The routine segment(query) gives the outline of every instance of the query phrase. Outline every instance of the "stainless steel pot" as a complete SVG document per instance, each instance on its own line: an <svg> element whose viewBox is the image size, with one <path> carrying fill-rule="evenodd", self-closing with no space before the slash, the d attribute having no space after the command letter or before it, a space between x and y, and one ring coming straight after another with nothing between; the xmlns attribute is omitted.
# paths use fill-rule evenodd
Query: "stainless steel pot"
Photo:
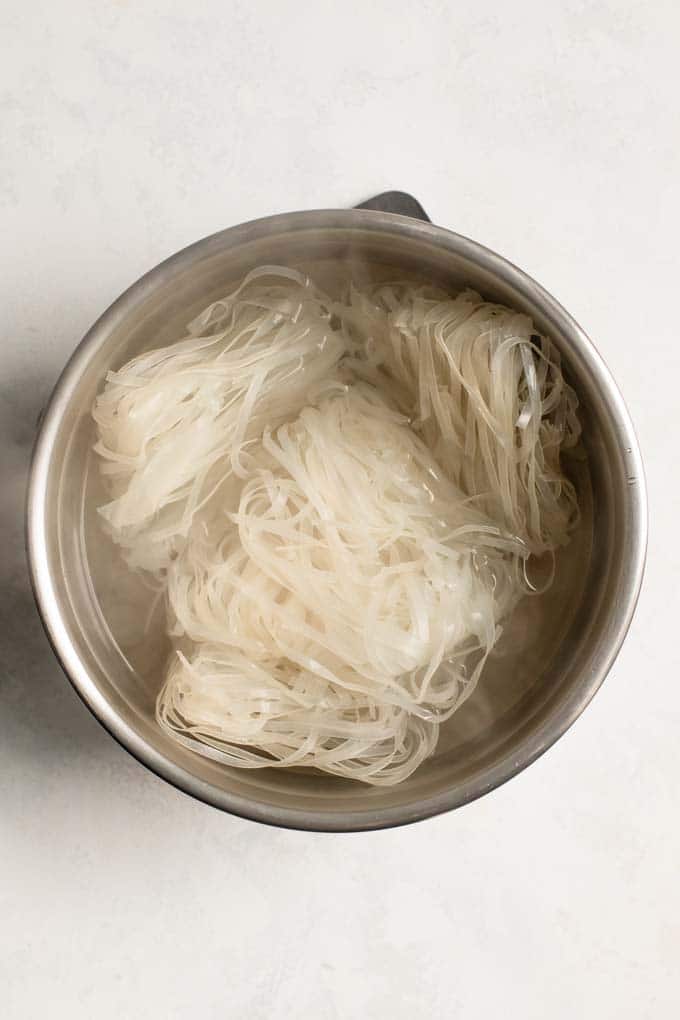
<svg viewBox="0 0 680 1020"><path fill-rule="evenodd" d="M231 813L276 825L330 831L363 830L407 823L457 807L491 790L530 764L564 733L589 702L609 671L629 626L641 584L646 548L646 498L640 452L626 408L612 377L588 337L552 296L514 265L475 242L412 216L424 215L418 204L397 192L369 202L365 209L299 212L269 217L222 231L183 250L147 274L112 305L85 336L61 375L45 414L35 448L28 495L28 553L36 601L55 652L79 695L109 732L141 762L183 791ZM129 671L97 612L82 535L84 491L92 439L89 407L108 367L120 364L143 343L168 341L191 309L201 307L253 266L264 263L306 263L345 258L418 270L452 286L469 285L487 296L528 312L560 348L566 371L581 400L587 452L590 541L581 549L580 581L569 618L547 660L528 666L529 679L513 699L489 693L484 714L470 717L468 728L442 743L437 755L396 788L372 788L315 775L284 770L229 770L171 743L154 722L152 692L130 682Z"/></svg>

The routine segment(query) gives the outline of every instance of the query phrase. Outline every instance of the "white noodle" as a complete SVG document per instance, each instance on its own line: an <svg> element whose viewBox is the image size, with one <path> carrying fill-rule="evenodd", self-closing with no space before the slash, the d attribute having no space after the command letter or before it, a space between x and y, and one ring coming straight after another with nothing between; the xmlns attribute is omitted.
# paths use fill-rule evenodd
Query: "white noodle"
<svg viewBox="0 0 680 1020"><path fill-rule="evenodd" d="M562 376L559 354L549 341L535 333L530 317L488 302L470 290L453 299L431 288L395 284L378 287L369 296L350 289L349 304L335 308L353 332L357 344L356 369L378 387L390 386L403 408L447 475L468 494L480 496L479 506L524 541L532 553L541 554L567 542L578 517L577 494L560 469L560 451L575 445L580 435L576 396ZM372 359L365 358L368 337L371 342Z"/></svg>
<svg viewBox="0 0 680 1020"><path fill-rule="evenodd" d="M560 472L559 451L578 437L575 397L562 378L557 355L526 318L467 292L456 298L414 285L386 285L364 294L351 287L346 302L334 303L297 271L267 266L251 272L236 290L194 318L184 341L141 355L110 376L93 409L103 467L113 498L100 512L131 568L151 572L167 594L169 632L178 645L157 701L157 720L179 743L229 766L306 766L373 784L399 783L434 751L440 725L469 697L507 616L529 584L526 557L553 550L567 540L578 510L573 488Z"/></svg>
<svg viewBox="0 0 680 1020"><path fill-rule="evenodd" d="M346 347L341 333L331 328L322 298L302 275L285 272L285 284L253 285L260 277L273 275L267 266L255 272L232 294L210 307L191 324L191 338L141 355L107 377L107 385L94 404L93 415L98 427L97 453L104 459L102 468L109 480L113 501L99 509L117 542L126 550L129 566L158 572L165 569L183 545L196 512L207 492L217 484L245 476L243 453L250 440L298 410L309 387L330 375ZM228 486L223 486L224 499L229 499Z"/></svg>

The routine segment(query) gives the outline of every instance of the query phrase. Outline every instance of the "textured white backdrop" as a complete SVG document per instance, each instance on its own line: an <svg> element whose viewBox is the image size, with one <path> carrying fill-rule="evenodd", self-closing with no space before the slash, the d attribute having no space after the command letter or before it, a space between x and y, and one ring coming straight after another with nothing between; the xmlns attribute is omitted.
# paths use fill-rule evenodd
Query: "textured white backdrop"
<svg viewBox="0 0 680 1020"><path fill-rule="evenodd" d="M461 1018L673 1020L680 1009L680 848L678 630L678 378L677 294L680 160L678 117L680 8L674 0L430 2L117 2L0 0L0 565L0 1011L5 1020L159 1018L286 1020ZM412 190L433 218L502 252L545 284L589 331L619 380L638 427L648 470L652 519L650 559L638 616L612 675L585 715L550 753L500 791L454 814L402 830L343 837L276 831L225 816L193 802L142 769L100 729L75 697L53 660L34 613L25 575L21 514L25 473L35 418L61 364L91 322L133 279L175 250L223 226L275 211L351 204L388 187Z"/></svg>

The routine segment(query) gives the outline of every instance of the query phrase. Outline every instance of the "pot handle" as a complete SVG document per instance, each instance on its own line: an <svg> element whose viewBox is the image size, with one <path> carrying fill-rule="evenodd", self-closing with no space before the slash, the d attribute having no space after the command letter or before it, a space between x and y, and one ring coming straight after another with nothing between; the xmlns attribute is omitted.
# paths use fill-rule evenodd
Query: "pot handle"
<svg viewBox="0 0 680 1020"><path fill-rule="evenodd" d="M402 191L387 191L365 201L356 206L357 209L366 209L398 214L407 216L428 222L431 222L427 214L420 203L411 195Z"/></svg>

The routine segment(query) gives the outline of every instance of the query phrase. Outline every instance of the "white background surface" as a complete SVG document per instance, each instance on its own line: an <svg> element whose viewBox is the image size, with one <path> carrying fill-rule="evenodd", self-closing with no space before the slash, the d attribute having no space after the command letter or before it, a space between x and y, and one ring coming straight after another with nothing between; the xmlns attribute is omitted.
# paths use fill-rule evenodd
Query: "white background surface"
<svg viewBox="0 0 680 1020"><path fill-rule="evenodd" d="M678 258L680 151L678 143L678 5L672 0L589 2L263 2L0 2L0 390L2 538L0 693L0 1011L6 1020L49 1018L395 1018L672 1020L680 1011L680 850L678 628ZM224 226L278 210L351 205L387 187L412 190L435 220L494 247L540 279L591 333L623 389L640 434L650 487L651 543L645 589L631 634L607 683L583 717L548 755L496 793L454 814L402 830L342 837L276 831L220 814L187 798L142 769L87 714L54 663L32 607L23 560L21 509L25 471L36 415L68 353L98 314L141 273L187 243Z"/></svg>

